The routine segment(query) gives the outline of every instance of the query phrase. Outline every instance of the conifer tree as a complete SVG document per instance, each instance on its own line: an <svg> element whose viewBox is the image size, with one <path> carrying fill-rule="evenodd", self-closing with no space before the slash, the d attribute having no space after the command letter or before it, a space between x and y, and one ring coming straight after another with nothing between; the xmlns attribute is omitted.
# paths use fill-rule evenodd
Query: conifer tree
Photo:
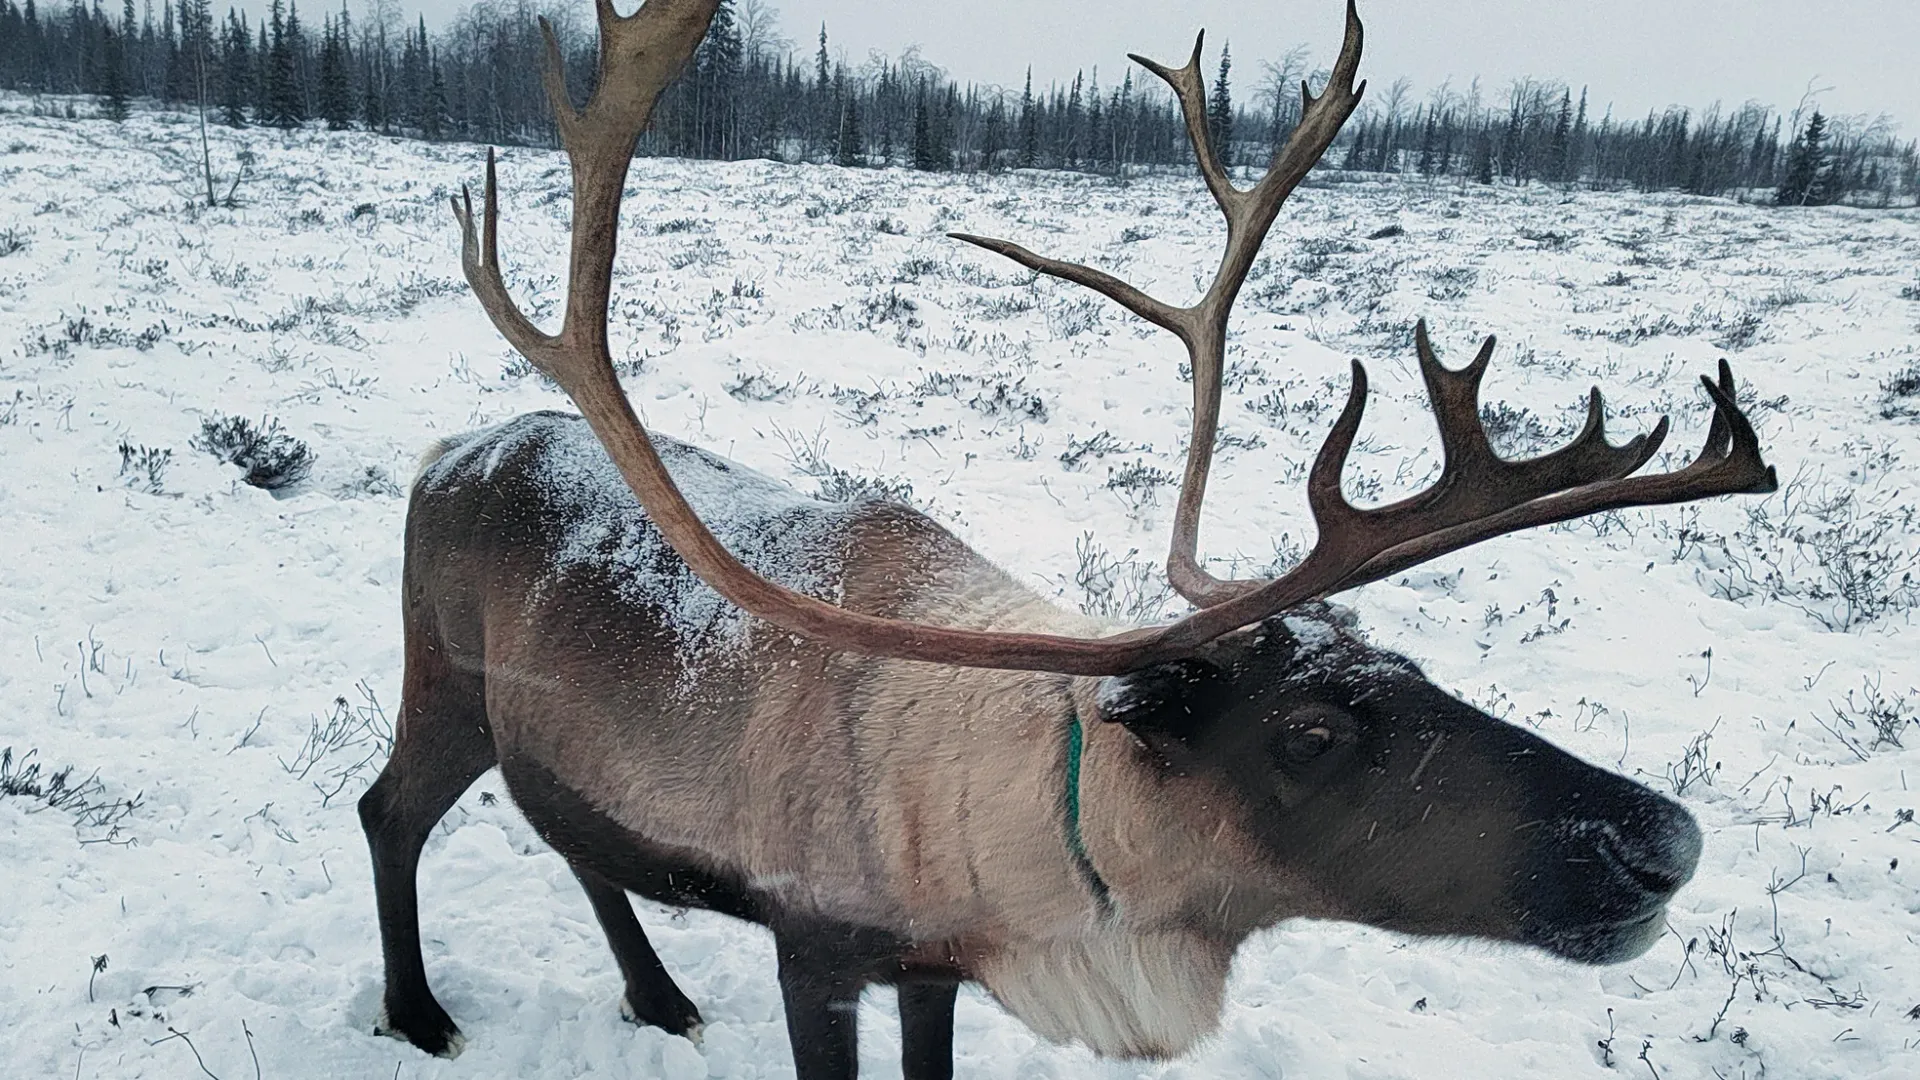
<svg viewBox="0 0 1920 1080"><path fill-rule="evenodd" d="M271 124L271 105L269 89L272 60L271 40L269 36L269 20L262 19L252 56L252 72L249 82L251 90L254 122L260 124Z"/></svg>
<svg viewBox="0 0 1920 1080"><path fill-rule="evenodd" d="M1825 143L1827 120L1820 111L1814 110L1806 126L1790 148L1785 173L1775 195L1775 204L1796 206L1823 205L1830 201L1829 164Z"/></svg>
<svg viewBox="0 0 1920 1080"><path fill-rule="evenodd" d="M1229 82L1229 75L1231 67L1230 44L1223 44L1221 57L1207 112L1208 135L1212 146L1223 165L1231 166L1231 148L1234 121Z"/></svg>
<svg viewBox="0 0 1920 1080"><path fill-rule="evenodd" d="M297 76L292 25L280 0L273 0L270 9L271 38L265 66L266 123L283 128L297 128L305 119L296 82Z"/></svg>
<svg viewBox="0 0 1920 1080"><path fill-rule="evenodd" d="M825 94L830 86L829 73L828 34L824 20L820 28L816 58L816 72L815 89L816 93Z"/></svg>
<svg viewBox="0 0 1920 1080"><path fill-rule="evenodd" d="M446 88L440 67L431 50L423 48L422 52L427 66L427 79L424 95L424 108L422 124L422 135L429 140L439 140L445 136L448 123L448 112Z"/></svg>
<svg viewBox="0 0 1920 1080"><path fill-rule="evenodd" d="M1063 136L1060 140L1060 164L1068 168L1080 167L1083 152L1082 110L1082 74L1077 71L1069 91L1063 115Z"/></svg>
<svg viewBox="0 0 1920 1080"><path fill-rule="evenodd" d="M1005 150L1007 141L1005 107L1004 102L996 98L988 108L982 127L980 143L981 156L980 167L988 171L997 171L1001 166L1000 155Z"/></svg>
<svg viewBox="0 0 1920 1080"><path fill-rule="evenodd" d="M924 81L922 81L916 93L913 123L912 165L916 170L931 171L942 167L937 161Z"/></svg>
<svg viewBox="0 0 1920 1080"><path fill-rule="evenodd" d="M1436 173L1437 125L1436 112L1430 105L1426 111L1417 166L1418 173L1424 177L1431 177Z"/></svg>
<svg viewBox="0 0 1920 1080"><path fill-rule="evenodd" d="M285 25L287 77L285 84L289 95L288 107L296 125L305 122L312 115L309 102L309 81L306 67L307 53L306 34L297 14L297 0L287 0L287 16Z"/></svg>
<svg viewBox="0 0 1920 1080"><path fill-rule="evenodd" d="M352 98L352 88L348 73L344 31L326 18L323 22L323 36L319 64L319 98L320 112L329 130L338 131L348 129L356 112Z"/></svg>
<svg viewBox="0 0 1920 1080"><path fill-rule="evenodd" d="M230 7L222 37L220 110L222 122L237 129L246 126L245 109L249 99L254 64L250 52L251 38L243 15Z"/></svg>
<svg viewBox="0 0 1920 1080"><path fill-rule="evenodd" d="M840 120L833 158L834 164L845 167L855 167L863 164L859 110L856 96L845 92L844 86L840 96L841 104Z"/></svg>
<svg viewBox="0 0 1920 1080"><path fill-rule="evenodd" d="M115 122L124 121L129 114L129 103L127 61L123 35L109 26L100 27L101 53L100 84L104 115Z"/></svg>
<svg viewBox="0 0 1920 1080"><path fill-rule="evenodd" d="M1017 167L1025 169L1038 167L1038 121L1033 102L1031 67L1027 69L1021 100L1019 140Z"/></svg>
<svg viewBox="0 0 1920 1080"><path fill-rule="evenodd" d="M1572 158L1572 119L1573 115L1570 91L1563 89L1548 148L1553 180L1560 181L1571 179L1568 171Z"/></svg>

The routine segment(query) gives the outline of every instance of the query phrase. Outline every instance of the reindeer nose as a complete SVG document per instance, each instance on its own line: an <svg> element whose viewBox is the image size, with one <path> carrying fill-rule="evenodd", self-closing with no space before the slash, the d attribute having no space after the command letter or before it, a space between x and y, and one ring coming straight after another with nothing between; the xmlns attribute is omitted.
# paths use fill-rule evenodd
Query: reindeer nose
<svg viewBox="0 0 1920 1080"><path fill-rule="evenodd" d="M1652 820L1626 825L1607 825L1597 831L1595 841L1603 856L1648 893L1663 897L1672 895L1694 874L1702 848L1702 834L1692 815L1677 805L1662 800L1661 812L1651 816Z"/></svg>

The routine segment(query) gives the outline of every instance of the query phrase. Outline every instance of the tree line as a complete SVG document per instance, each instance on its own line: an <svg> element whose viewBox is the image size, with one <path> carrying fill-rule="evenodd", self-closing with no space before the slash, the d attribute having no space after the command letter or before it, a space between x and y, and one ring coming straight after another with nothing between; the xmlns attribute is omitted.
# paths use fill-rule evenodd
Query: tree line
<svg viewBox="0 0 1920 1080"><path fill-rule="evenodd" d="M257 23L232 8L217 18L210 0L122 0L118 13L78 0L43 11L34 0L0 0L0 87L32 94L93 95L104 115L123 119L135 97L199 109L215 123L293 128L313 124L425 139L553 146L556 137L540 76L544 48L535 15L547 15L566 58L570 93L584 102L594 70L594 30L572 5L544 13L533 0L476 5L436 32L380 0L357 19L346 5L303 19L294 0L276 0ZM825 26L805 53L777 33L777 14L760 0L726 0L691 65L660 101L640 153L716 159L762 158L937 170L1064 169L1111 173L1192 162L1179 106L1157 81L1127 72L1103 86L1098 69L1035 90L1031 70L1018 92L954 79L915 50L854 63L832 52ZM1920 202L1920 153L1885 121L1837 120L1814 110L1786 114L1752 102L1733 109L1671 107L1634 118L1590 114L1588 93L1553 81L1521 79L1489 97L1476 80L1461 91L1445 85L1416 101L1406 79L1375 92L1329 153L1323 167L1506 184L1552 183L1772 198L1783 204ZM1299 81L1325 79L1303 47L1263 64L1253 93L1235 93L1230 46L1222 48L1207 104L1207 134L1230 167L1261 167L1299 120Z"/></svg>

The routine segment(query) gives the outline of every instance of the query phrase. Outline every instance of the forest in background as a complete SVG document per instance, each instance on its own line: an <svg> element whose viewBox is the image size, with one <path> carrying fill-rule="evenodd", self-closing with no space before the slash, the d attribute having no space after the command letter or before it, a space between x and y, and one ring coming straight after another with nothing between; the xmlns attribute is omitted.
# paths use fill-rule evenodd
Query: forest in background
<svg viewBox="0 0 1920 1080"><path fill-rule="evenodd" d="M94 97L99 115L124 118L134 98L199 109L214 124L289 128L313 124L424 139L552 146L556 137L540 78L543 48L535 16L546 15L556 30L575 99L585 100L594 70L594 33L579 4L548 6L528 0L477 4L435 32L387 0L320 13L318 27L280 0L256 23L232 8L219 17L209 0L122 0L118 12L80 0L44 9L31 0L0 0L0 89L66 99L38 106L80 114L74 95ZM1103 86L1097 71L1016 90L955 80L916 50L851 63L831 50L826 26L804 50L778 34L776 11L759 0L726 0L693 64L661 100L641 154L715 159L761 158L931 170L1066 169L1110 173L1189 163L1192 156L1177 105L1157 80L1128 72ZM1906 205L1920 202L1920 150L1883 117L1829 118L1808 102L1785 112L1766 104L1672 106L1633 118L1591 114L1588 90L1528 77L1491 93L1476 80L1463 90L1443 85L1418 98L1407 80L1376 86L1320 167L1510 184L1554 183L1772 200L1784 204ZM1209 103L1209 135L1231 166L1261 167L1299 119L1301 79L1317 84L1325 77L1304 46L1258 63L1252 91L1238 83L1229 41L1218 54Z"/></svg>

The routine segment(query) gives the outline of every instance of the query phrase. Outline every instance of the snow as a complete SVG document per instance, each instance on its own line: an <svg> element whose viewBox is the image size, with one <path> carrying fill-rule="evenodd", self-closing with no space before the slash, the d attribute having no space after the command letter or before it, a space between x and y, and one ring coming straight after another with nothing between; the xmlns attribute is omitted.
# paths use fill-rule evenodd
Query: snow
<svg viewBox="0 0 1920 1080"><path fill-rule="evenodd" d="M684 648L704 657L744 643L749 618L695 576L649 524L619 473L584 421L574 414L545 411L525 415L462 439L420 472L419 487L425 493L449 492L491 479L506 454L525 457L534 495L560 530L553 561L528 600L562 584L566 572L579 566L616 567L619 594L661 614L660 624L673 630ZM662 435L655 446L682 493L716 537L757 573L792 589L827 600L838 600L832 562L841 556L826 543L852 506L813 499L778 481L732 465L710 453Z"/></svg>
<svg viewBox="0 0 1920 1080"><path fill-rule="evenodd" d="M0 98L0 234L25 245L0 263L0 744L137 804L114 823L0 796L0 1053L14 1076L171 1077L194 1075L293 1077L791 1076L768 936L719 917L639 905L660 954L708 1019L701 1046L619 1020L620 977L573 878L485 776L429 841L420 876L428 975L469 1041L456 1063L372 1035L381 974L369 868L352 802L374 774L399 693L402 490L432 441L565 402L511 356L463 288L446 196L479 176L482 151L349 134L215 131L214 166L230 177L241 145L257 155L236 209L195 209L197 141L185 117L142 113L126 124L36 118L23 98ZM1400 497L1434 472L1438 450L1413 363L1411 321L1427 315L1443 358L1458 366L1484 332L1503 335L1485 393L1509 446L1539 448L1580 421L1586 386L1604 385L1616 441L1673 414L1670 468L1699 446L1709 413L1693 377L1730 355L1784 492L1614 515L1493 542L1346 596L1375 640L1486 709L1681 798L1706 830L1704 860L1651 953L1621 967L1582 968L1514 947L1413 940L1357 926L1293 923L1253 939L1238 955L1221 1035L1170 1064L1111 1063L1042 1043L973 990L961 996L956 1044L961 1075L980 1077L1802 1077L1895 1078L1920 1074L1920 824L1910 823L1920 662L1910 610L1872 610L1911 558L1920 422L1882 387L1920 360L1920 217L1911 211L1776 210L1692 197L1426 185L1412 180L1313 186L1296 193L1242 299L1203 547L1226 569L1255 572L1311 535L1303 473L1343 397L1349 358L1369 364L1374 396L1345 483L1362 504ZM639 161L630 182L615 305L615 353L636 406L657 429L791 482L804 494L863 477L901 489L972 544L1070 605L1086 599L1076 579L1134 590L1166 540L1188 406L1175 342L1092 296L1026 275L941 236L961 228L1101 265L1179 303L1213 270L1220 227L1197 181L1030 174L975 178L783 165ZM557 314L565 259L566 168L555 153L509 149L502 160L507 278L537 320ZM204 418L274 415L318 453L312 478L272 495L188 445ZM861 1008L863 1076L899 1075L891 993L872 991ZM121 474L121 442L173 452L157 483ZM1907 747L1875 742L1874 704ZM1120 570L1088 575L1075 542Z"/></svg>

